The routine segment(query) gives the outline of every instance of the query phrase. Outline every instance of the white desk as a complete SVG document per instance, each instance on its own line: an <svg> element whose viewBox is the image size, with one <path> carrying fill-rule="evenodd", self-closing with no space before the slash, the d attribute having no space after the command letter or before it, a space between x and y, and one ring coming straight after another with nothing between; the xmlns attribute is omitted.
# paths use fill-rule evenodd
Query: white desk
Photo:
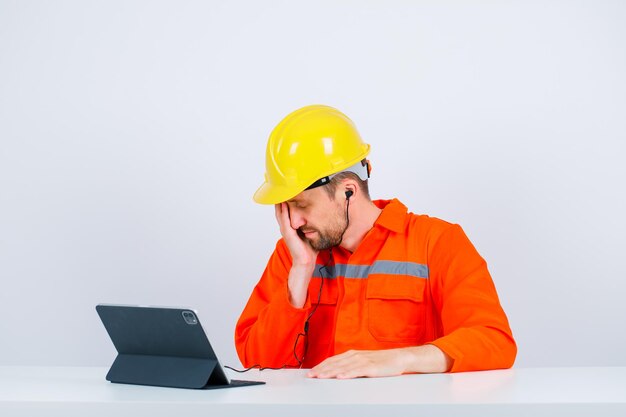
<svg viewBox="0 0 626 417"><path fill-rule="evenodd" d="M193 390L112 384L105 380L106 368L66 367L0 367L0 416L186 416L292 416L296 417L347 416L367 417L372 416L528 416L626 416L626 368L533 368L456 374L414 375L378 379L332 380L306 379L302 370L264 371L231 376L241 379L258 379L266 381L266 385L214 390Z"/></svg>

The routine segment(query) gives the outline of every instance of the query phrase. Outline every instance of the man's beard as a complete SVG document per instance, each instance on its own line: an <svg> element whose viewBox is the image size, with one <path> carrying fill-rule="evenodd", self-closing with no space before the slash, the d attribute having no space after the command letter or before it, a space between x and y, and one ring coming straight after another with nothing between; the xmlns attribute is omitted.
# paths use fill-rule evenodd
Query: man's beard
<svg viewBox="0 0 626 417"><path fill-rule="evenodd" d="M308 239L299 227L297 231L298 235L309 243L314 250L320 251L332 248L342 243L343 235L347 227L347 219L342 214L337 216L337 220L324 231L314 228L305 228L305 230L317 232L317 240Z"/></svg>

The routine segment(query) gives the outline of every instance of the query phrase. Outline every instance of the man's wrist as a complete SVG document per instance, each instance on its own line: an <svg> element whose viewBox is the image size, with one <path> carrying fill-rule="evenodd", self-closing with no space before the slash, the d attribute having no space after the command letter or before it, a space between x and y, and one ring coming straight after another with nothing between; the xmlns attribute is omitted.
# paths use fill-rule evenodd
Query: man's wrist
<svg viewBox="0 0 626 417"><path fill-rule="evenodd" d="M303 260L297 259L293 259L291 269L295 268L299 270L305 270L310 269L311 271L312 272L316 264L316 259L309 259Z"/></svg>
<svg viewBox="0 0 626 417"><path fill-rule="evenodd" d="M293 264L290 271L288 281L289 297L289 301L295 308L302 308L305 304L308 293L308 286L314 271L315 264L305 263L303 264Z"/></svg>
<svg viewBox="0 0 626 417"><path fill-rule="evenodd" d="M440 373L447 372L452 368L453 361L448 355L435 345L426 344L426 345L400 349L403 351L402 360L403 373Z"/></svg>

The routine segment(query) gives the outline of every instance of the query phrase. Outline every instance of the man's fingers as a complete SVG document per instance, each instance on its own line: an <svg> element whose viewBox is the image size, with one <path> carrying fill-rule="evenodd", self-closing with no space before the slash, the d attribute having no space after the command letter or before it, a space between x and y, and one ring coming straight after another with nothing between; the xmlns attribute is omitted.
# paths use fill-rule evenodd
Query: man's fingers
<svg viewBox="0 0 626 417"><path fill-rule="evenodd" d="M364 376L369 376L371 372L363 363L340 363L330 367L324 367L318 370L311 370L308 375L310 378L321 378L319 379L333 378L343 379L354 378Z"/></svg>
<svg viewBox="0 0 626 417"><path fill-rule="evenodd" d="M401 362L397 361L397 352L390 350L384 350L380 351L349 351L327 359L309 371L308 376L314 378L330 378L345 379L361 377L375 377L399 375L403 373Z"/></svg>
<svg viewBox="0 0 626 417"><path fill-rule="evenodd" d="M290 222L289 215L288 207L286 203L280 203L275 205L275 212L276 218L282 233L283 234L291 228Z"/></svg>
<svg viewBox="0 0 626 417"><path fill-rule="evenodd" d="M318 378L331 378L338 377L338 375L344 373L348 370L357 366L354 360L354 354L351 350L338 355L328 358L310 370L308 374L309 377Z"/></svg>
<svg viewBox="0 0 626 417"><path fill-rule="evenodd" d="M276 218L280 225L282 223L283 209L283 203L279 203L275 205L275 214Z"/></svg>

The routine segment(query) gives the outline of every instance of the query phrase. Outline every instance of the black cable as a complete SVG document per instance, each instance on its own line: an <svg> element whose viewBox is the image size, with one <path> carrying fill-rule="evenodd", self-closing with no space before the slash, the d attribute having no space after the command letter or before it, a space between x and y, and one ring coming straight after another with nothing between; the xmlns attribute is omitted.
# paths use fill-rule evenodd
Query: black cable
<svg viewBox="0 0 626 417"><path fill-rule="evenodd" d="M342 243L344 234L349 226L349 208L350 198L346 198L346 226L343 231L341 235L339 245Z"/></svg>

